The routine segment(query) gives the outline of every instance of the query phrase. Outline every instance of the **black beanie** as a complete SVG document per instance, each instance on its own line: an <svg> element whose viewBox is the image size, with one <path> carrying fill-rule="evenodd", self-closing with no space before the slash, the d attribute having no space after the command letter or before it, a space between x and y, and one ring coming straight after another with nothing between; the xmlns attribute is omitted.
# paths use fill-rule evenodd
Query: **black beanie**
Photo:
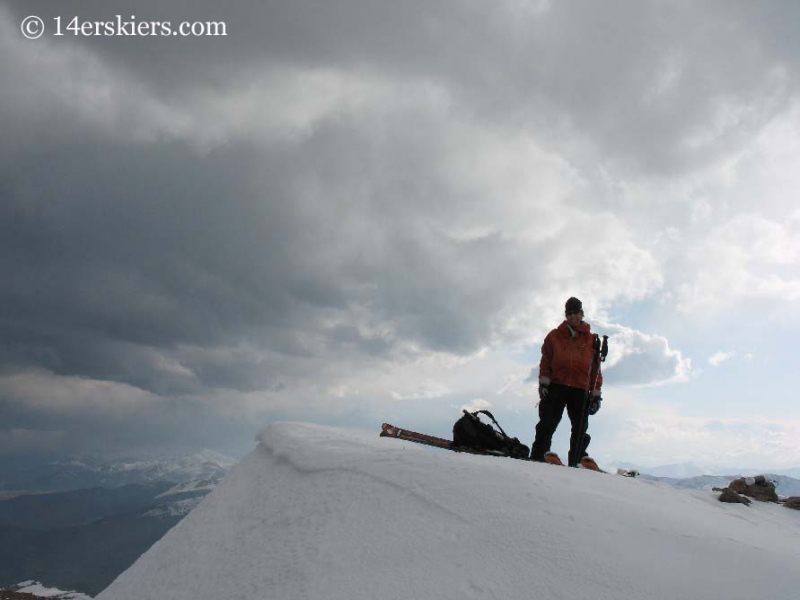
<svg viewBox="0 0 800 600"><path fill-rule="evenodd" d="M582 311L582 302L578 299L574 297L570 297L566 302L565 307L565 312L569 313L570 312Z"/></svg>

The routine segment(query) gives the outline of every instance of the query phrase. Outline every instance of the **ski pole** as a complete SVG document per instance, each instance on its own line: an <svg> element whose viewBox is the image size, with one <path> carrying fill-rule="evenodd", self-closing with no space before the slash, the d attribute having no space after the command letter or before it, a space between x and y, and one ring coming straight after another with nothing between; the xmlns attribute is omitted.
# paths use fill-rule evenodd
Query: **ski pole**
<svg viewBox="0 0 800 600"><path fill-rule="evenodd" d="M574 456L569 457L569 465L574 467L578 465L583 452L586 433L585 429L588 429L588 410L591 397L596 387L601 370L600 364L605 361L608 351L608 335L603 335L602 344L600 342L599 337L595 335L595 350L593 360L590 366L589 375L589 386L585 392L580 421L580 427L578 431L578 438L576 441L576 445L573 449ZM592 379L592 370L594 370L594 376Z"/></svg>

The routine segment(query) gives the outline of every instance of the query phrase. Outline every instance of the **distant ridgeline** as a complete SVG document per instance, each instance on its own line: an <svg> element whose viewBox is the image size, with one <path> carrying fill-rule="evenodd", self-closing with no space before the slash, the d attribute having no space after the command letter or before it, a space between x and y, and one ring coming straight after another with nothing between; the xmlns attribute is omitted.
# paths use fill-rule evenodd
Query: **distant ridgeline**
<svg viewBox="0 0 800 600"><path fill-rule="evenodd" d="M108 465L73 465L53 479L51 485L47 485L46 468L31 472L27 481L32 488L65 487L73 491L17 494L0 502L0 588L7 588L6 594L31 592L19 588L19 582L40 581L49 586L95 595L101 591L195 507L216 486L232 463L232 458L226 465L208 461L198 462L155 461ZM108 484L137 478L138 482L119 486L97 487L100 481ZM89 483L92 487L72 490L76 482Z"/></svg>
<svg viewBox="0 0 800 600"><path fill-rule="evenodd" d="M13 465L0 465L0 493L19 491L69 491L97 487L112 488L130 484L144 484L163 481L178 483L223 477L237 460L208 450L197 453L185 455L177 458L145 460L119 460L107 462L86 459L51 462L27 467L17 467Z"/></svg>
<svg viewBox="0 0 800 600"><path fill-rule="evenodd" d="M667 483L673 486L685 489L709 489L726 487L731 481L741 477L738 475L718 476L710 475L706 475L684 478L657 477L642 473L640 478L655 481ZM800 496L800 480L784 475L778 475L769 474L765 475L775 484L777 495L785 497Z"/></svg>

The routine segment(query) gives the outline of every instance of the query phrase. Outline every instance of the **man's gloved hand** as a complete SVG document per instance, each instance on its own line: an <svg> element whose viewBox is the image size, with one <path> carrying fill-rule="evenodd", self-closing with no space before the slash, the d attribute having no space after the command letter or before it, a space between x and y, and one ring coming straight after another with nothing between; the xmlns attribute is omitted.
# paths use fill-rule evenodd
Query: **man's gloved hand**
<svg viewBox="0 0 800 600"><path fill-rule="evenodd" d="M549 392L549 388L548 385L542 384L540 384L538 390L540 401L544 401L548 396Z"/></svg>
<svg viewBox="0 0 800 600"><path fill-rule="evenodd" d="M588 415L595 415L599 410L601 405L602 399L600 394L598 394L593 396L590 400L588 411Z"/></svg>

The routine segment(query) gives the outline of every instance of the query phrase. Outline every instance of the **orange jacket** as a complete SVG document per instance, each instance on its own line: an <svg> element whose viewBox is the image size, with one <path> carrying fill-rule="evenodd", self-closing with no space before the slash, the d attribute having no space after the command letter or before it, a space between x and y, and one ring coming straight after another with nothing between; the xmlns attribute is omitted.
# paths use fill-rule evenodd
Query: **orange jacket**
<svg viewBox="0 0 800 600"><path fill-rule="evenodd" d="M584 321L574 332L574 338L566 321L565 321L547 335L542 346L542 355L539 371L539 383L545 385L555 383L577 388L588 389L590 382L590 370L593 377L594 343L596 336L591 334L590 325ZM597 384L594 391L598 394L602 385L602 374L598 374Z"/></svg>

